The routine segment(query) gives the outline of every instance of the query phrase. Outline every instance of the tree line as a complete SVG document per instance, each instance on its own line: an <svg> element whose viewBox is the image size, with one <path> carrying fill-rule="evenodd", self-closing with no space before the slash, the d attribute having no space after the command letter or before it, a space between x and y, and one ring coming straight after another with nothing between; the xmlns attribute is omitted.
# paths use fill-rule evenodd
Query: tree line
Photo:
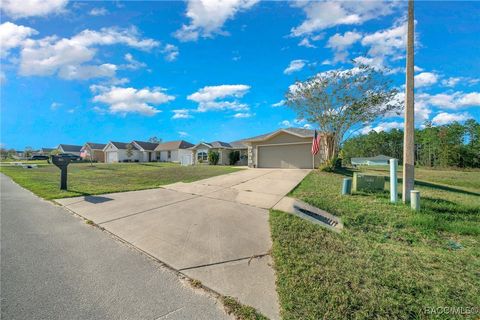
<svg viewBox="0 0 480 320"><path fill-rule="evenodd" d="M422 128L415 131L415 165L431 167L459 167L480 168L480 125L475 119L471 119L462 124L455 122L450 124L439 126L433 126L431 122L426 122ZM345 164L350 164L351 157L370 157L382 154L396 158L401 162L403 155L403 131L398 129L393 129L388 132L378 132L372 131L367 134L355 136L343 142L340 155Z"/></svg>

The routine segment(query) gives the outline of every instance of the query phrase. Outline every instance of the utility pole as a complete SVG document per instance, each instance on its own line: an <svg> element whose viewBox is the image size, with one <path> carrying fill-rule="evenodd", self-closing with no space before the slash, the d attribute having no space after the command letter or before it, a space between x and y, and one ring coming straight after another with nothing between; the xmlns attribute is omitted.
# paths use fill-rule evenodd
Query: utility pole
<svg viewBox="0 0 480 320"><path fill-rule="evenodd" d="M409 202L410 200L410 193L414 186L414 4L413 0L408 0L408 20L407 43L406 74L406 83L405 106L404 117L405 115L404 128L404 139L403 162L403 176L402 199L404 203Z"/></svg>

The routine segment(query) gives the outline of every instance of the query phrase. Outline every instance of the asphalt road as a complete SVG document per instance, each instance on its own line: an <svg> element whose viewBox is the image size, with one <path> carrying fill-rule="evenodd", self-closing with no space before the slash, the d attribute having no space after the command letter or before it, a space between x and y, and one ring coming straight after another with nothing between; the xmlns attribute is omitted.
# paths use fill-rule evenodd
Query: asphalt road
<svg viewBox="0 0 480 320"><path fill-rule="evenodd" d="M42 200L15 184L4 175L0 175L1 185L1 319L83 319L229 319L219 302L205 294L195 291L181 282L175 274L137 251L118 241L99 229L88 225L81 219L74 216L63 208Z"/></svg>

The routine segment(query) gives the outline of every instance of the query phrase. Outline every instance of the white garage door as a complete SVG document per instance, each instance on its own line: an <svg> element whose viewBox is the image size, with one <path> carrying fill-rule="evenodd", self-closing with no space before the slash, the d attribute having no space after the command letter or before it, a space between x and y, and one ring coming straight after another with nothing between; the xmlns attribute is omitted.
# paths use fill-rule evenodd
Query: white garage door
<svg viewBox="0 0 480 320"><path fill-rule="evenodd" d="M117 161L116 152L107 152L107 163L112 163Z"/></svg>
<svg viewBox="0 0 480 320"><path fill-rule="evenodd" d="M311 143L307 143L303 144L280 145L268 146L258 146L258 168L299 168L308 169L312 168Z"/></svg>

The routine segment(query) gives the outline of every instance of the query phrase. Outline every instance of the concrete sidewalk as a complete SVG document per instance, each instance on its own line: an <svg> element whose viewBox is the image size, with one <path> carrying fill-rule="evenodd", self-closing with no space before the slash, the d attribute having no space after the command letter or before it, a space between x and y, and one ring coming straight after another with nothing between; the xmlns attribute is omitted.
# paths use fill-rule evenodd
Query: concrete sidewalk
<svg viewBox="0 0 480 320"><path fill-rule="evenodd" d="M63 208L41 199L16 184L9 178L0 173L1 187L1 285L1 311L0 318L5 320L16 319L80 319L85 320L110 319L115 320L146 319L233 319L223 311L223 305L212 296L200 290L194 290L175 273L123 243L113 240L111 236L89 225Z"/></svg>
<svg viewBox="0 0 480 320"><path fill-rule="evenodd" d="M93 221L102 227L192 278L200 280L203 284L222 294L237 297L242 303L253 306L266 315L273 319L279 318L279 311L274 272L271 267L272 261L268 254L272 244L270 236L268 209L272 207L304 178L310 170L280 169L250 169L189 183L175 183L159 189L63 199L56 201L82 216Z"/></svg>

